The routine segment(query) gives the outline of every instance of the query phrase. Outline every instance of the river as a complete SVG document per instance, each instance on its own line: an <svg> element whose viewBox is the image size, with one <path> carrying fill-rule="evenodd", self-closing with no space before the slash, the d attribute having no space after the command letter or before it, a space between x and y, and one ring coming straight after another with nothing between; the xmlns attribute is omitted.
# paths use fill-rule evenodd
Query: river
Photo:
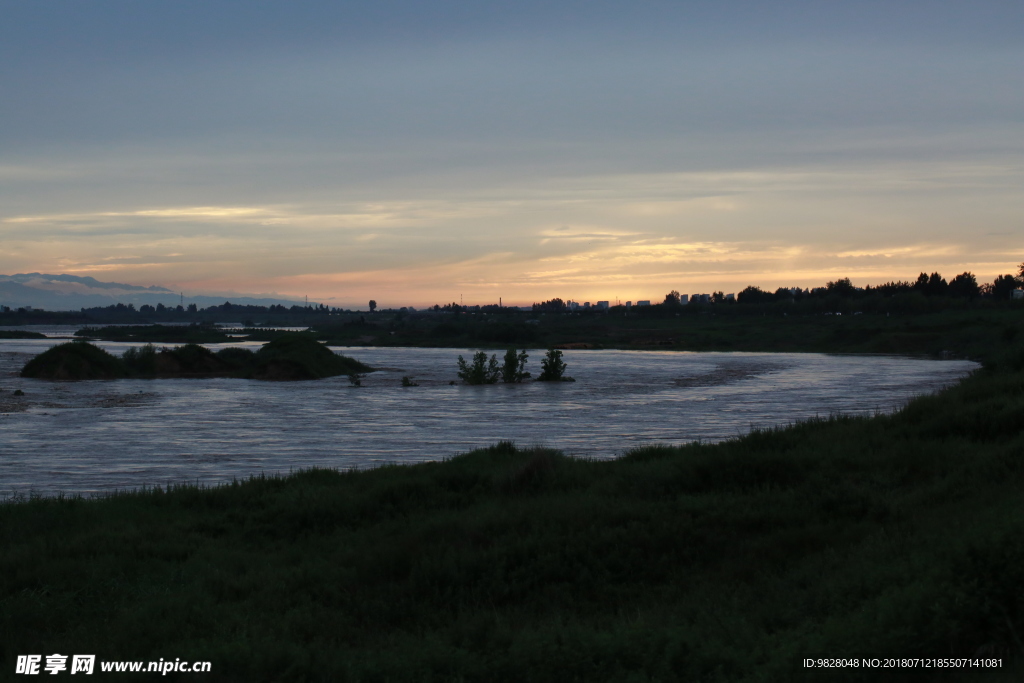
<svg viewBox="0 0 1024 683"><path fill-rule="evenodd" d="M63 382L23 379L17 376L27 359L54 344L56 340L3 340L0 351L0 497L99 492L188 481L210 484L261 473L284 473L313 466L347 468L437 460L503 440L556 447L573 456L605 459L645 444L717 441L741 435L756 427L768 427L838 413L857 415L893 411L915 395L938 391L978 367L970 361L938 361L897 357L754 353L702 353L604 350L565 350L564 359L575 382L477 386L453 385L458 354L470 359L472 349L358 348L335 349L382 370L369 374L358 389L344 377L302 382L267 382L234 379L134 380ZM527 369L538 375L543 350L532 350ZM98 343L118 354L132 344ZM419 386L401 387L401 377L410 376Z"/></svg>

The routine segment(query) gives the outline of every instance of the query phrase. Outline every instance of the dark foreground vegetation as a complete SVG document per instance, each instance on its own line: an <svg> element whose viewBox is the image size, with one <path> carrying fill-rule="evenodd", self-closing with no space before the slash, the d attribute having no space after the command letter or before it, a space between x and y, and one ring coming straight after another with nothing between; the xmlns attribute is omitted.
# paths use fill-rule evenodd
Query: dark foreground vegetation
<svg viewBox="0 0 1024 683"><path fill-rule="evenodd" d="M581 462L552 451L501 444L438 463L351 472L312 470L284 477L262 477L211 489L184 486L115 495L98 500L34 499L0 505L0 660L8 673L19 653L95 653L102 659L186 658L214 663L204 680L371 681L1018 681L1024 669L1024 347L1001 341L1002 351L973 376L938 395L916 399L898 414L868 418L831 418L755 433L723 444L640 449L612 462ZM803 659L821 657L1001 658L1002 669L802 669Z"/></svg>
<svg viewBox="0 0 1024 683"><path fill-rule="evenodd" d="M130 348L119 358L87 342L75 341L57 345L30 360L20 373L24 377L61 380L114 379L128 377L157 378L188 378L229 377L270 380L303 380L367 372L373 369L358 361L335 353L309 336L296 334L284 334L255 352L245 348L231 347L215 352L194 343L172 348L157 348L150 344L140 348Z"/></svg>

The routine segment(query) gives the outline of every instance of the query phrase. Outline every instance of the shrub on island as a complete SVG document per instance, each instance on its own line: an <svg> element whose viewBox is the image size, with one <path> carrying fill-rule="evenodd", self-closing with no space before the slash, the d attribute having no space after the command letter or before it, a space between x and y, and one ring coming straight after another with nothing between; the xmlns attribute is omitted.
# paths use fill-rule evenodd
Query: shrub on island
<svg viewBox="0 0 1024 683"><path fill-rule="evenodd" d="M501 372L503 383L521 383L526 379L530 377L531 373L525 370L528 357L525 348L517 353L516 348L509 348L505 354Z"/></svg>
<svg viewBox="0 0 1024 683"><path fill-rule="evenodd" d="M473 355L472 364L468 363L460 354L458 358L458 377L468 385L496 384L501 376L501 369L494 354L489 359L484 351L479 351Z"/></svg>
<svg viewBox="0 0 1024 683"><path fill-rule="evenodd" d="M562 352L558 349L551 348L547 351L544 358L541 360L542 372L536 381L549 382L575 382L574 378L563 375L567 366L562 360Z"/></svg>
<svg viewBox="0 0 1024 683"><path fill-rule="evenodd" d="M219 355L200 345L191 343L169 349L163 348L156 355L156 377L203 377L244 376L244 372L240 374L237 369L223 359Z"/></svg>
<svg viewBox="0 0 1024 683"><path fill-rule="evenodd" d="M141 347L127 349L120 358L129 376L137 377L204 377L247 376L251 360L246 362L245 357L251 358L253 354L250 350L231 348L215 353L198 344L186 344L172 348L162 348L158 350L151 343Z"/></svg>
<svg viewBox="0 0 1024 683"><path fill-rule="evenodd" d="M458 358L458 377L468 385L494 384L500 381L504 383L520 383L530 377L530 373L525 371L528 355L525 349L517 352L515 348L509 348L504 356L503 363L499 365L496 355L489 357L483 350L475 353L471 363L467 362L460 354Z"/></svg>

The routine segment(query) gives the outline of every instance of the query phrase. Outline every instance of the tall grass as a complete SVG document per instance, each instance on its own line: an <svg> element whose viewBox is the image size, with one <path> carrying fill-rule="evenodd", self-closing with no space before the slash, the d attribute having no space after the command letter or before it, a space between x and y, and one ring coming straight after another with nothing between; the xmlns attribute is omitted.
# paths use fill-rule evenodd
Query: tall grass
<svg viewBox="0 0 1024 683"><path fill-rule="evenodd" d="M214 662L213 680L370 681L572 681L1019 680L1024 652L1024 466L1024 355L1007 356L940 394L916 399L898 413L873 417L832 417L753 433L730 442L641 448L608 463L571 459L555 451L501 444L436 463L352 472L309 470L285 477L264 476L215 488L183 486L112 495L99 500L34 499L0 506L0 660L9 672L16 653L96 653L104 659L187 658ZM1002 657L1002 670L803 670L804 657Z"/></svg>

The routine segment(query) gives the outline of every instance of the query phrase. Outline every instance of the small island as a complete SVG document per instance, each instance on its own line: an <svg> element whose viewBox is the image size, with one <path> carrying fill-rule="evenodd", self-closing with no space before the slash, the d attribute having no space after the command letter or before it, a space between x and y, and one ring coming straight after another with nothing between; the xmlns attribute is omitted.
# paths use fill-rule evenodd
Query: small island
<svg viewBox="0 0 1024 683"><path fill-rule="evenodd" d="M46 335L41 333L21 330L0 330L0 339L45 339Z"/></svg>
<svg viewBox="0 0 1024 683"><path fill-rule="evenodd" d="M191 343L172 348L156 348L151 344L138 348L130 348L119 358L88 342L74 341L58 345L36 356L26 364L21 373L22 377L43 379L70 380L136 378L211 378L218 377L286 381L318 379L334 376L370 372L372 368L354 359L334 353L324 345L304 334L283 335L254 352L246 348L231 347L215 352L197 344Z"/></svg>

